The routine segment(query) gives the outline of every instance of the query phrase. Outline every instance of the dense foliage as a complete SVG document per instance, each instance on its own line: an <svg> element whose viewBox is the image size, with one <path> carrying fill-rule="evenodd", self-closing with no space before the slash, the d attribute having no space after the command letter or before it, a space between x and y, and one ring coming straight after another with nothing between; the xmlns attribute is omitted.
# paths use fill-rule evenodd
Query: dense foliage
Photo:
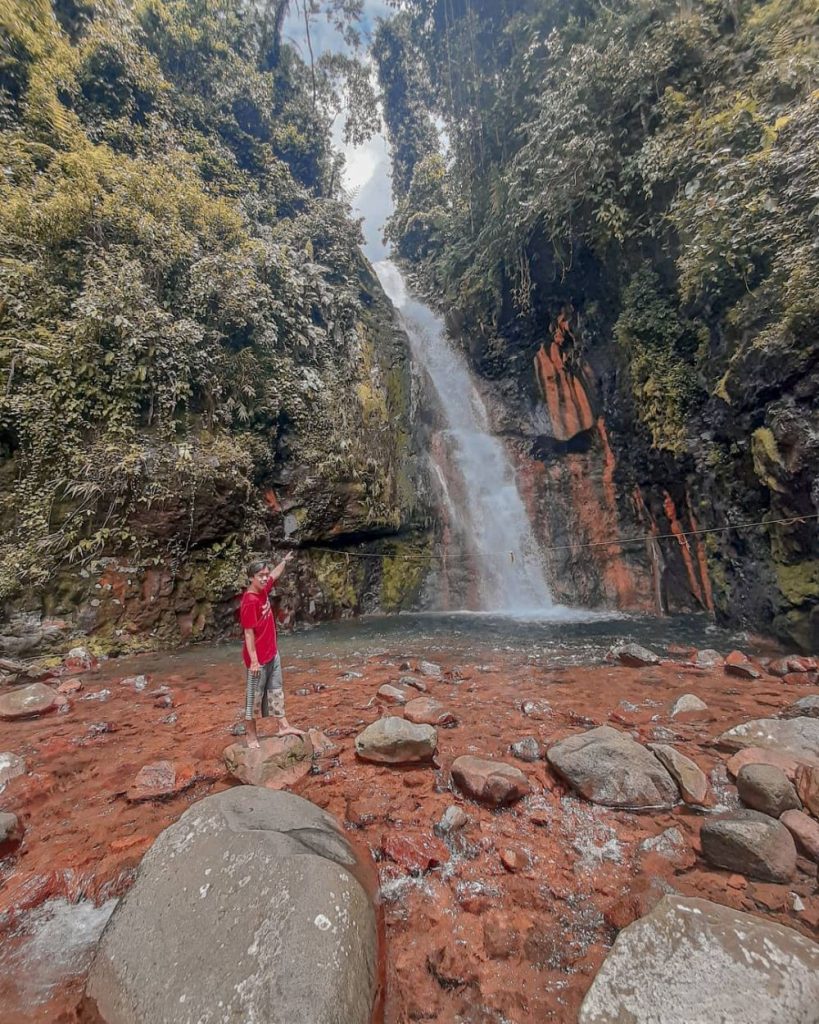
<svg viewBox="0 0 819 1024"><path fill-rule="evenodd" d="M810 495L816 457L809 434L819 348L819 11L812 0L395 0L396 17L382 27L377 48L394 59L378 69L399 169L390 234L400 256L414 265L427 289L459 312L468 332L487 339L485 349L512 355L526 338L534 351L561 307L572 306L582 322L577 335L588 350L613 348L619 372L615 408L633 432L629 447L653 452L638 483L658 483L658 473L695 476L708 518L716 500L736 518L815 512ZM781 533L772 555L793 565L811 556L817 529L810 523ZM751 450L751 434L763 427L781 435L772 448L781 479L776 492ZM444 131L445 160L427 142L427 126L437 118Z"/></svg>
<svg viewBox="0 0 819 1024"><path fill-rule="evenodd" d="M219 569L229 574L258 531L263 504L258 496L291 425L309 421L326 434L339 411L322 397L321 367L336 360L362 310L359 233L340 194L338 160L329 147L329 125L345 93L355 96L347 134L360 140L373 126L374 108L365 71L350 57L329 57L307 64L280 40L287 0L0 0L0 397L0 600L50 579L58 565L125 551L145 563L182 559L193 536L220 554ZM359 0L312 1L303 7L306 20L325 12L353 31ZM228 492L244 506L212 530L198 525ZM337 479L351 455L335 448L332 464L312 463L311 472Z"/></svg>

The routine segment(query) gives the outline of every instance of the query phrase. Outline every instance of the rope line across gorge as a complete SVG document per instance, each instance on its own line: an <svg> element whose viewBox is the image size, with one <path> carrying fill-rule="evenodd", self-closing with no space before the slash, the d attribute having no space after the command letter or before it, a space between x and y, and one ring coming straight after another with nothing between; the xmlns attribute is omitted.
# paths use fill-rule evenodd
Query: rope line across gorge
<svg viewBox="0 0 819 1024"><path fill-rule="evenodd" d="M787 525L819 519L819 513L777 519L727 525L723 526L665 533L647 534L625 538L616 538L606 541L573 544L553 545L538 547L542 552L573 551L602 548L632 546L652 541L669 540L680 540L684 538L781 525ZM390 558L425 563L435 560L443 560L443 556L430 554L360 552L310 544L300 548L294 545L292 550L308 552L324 552L347 558L372 559Z"/></svg>

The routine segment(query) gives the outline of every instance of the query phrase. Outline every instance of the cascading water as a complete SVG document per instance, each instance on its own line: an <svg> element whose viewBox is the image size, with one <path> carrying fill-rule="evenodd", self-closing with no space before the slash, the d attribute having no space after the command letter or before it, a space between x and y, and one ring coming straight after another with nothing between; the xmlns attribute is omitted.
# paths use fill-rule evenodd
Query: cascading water
<svg viewBox="0 0 819 1024"><path fill-rule="evenodd" d="M434 388L446 425L443 435L449 457L461 478L463 501L458 503L451 492L448 501L468 533L476 556L480 610L520 616L540 616L554 608L532 529L515 482L514 470L502 443L490 433L487 411L463 357L452 345L441 318L409 293L399 269L389 260L374 265L382 286L399 313L409 338L413 356L428 376Z"/></svg>

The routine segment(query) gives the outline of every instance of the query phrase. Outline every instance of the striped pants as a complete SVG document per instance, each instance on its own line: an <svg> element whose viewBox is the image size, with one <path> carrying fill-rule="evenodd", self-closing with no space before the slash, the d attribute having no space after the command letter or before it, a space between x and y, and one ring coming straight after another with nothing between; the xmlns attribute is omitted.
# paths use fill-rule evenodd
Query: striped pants
<svg viewBox="0 0 819 1024"><path fill-rule="evenodd" d="M283 718L285 714L282 675L280 658L277 653L273 660L261 666L259 671L254 673L248 669L246 684L245 720L250 720L254 718L254 711L257 697L261 697L261 716Z"/></svg>

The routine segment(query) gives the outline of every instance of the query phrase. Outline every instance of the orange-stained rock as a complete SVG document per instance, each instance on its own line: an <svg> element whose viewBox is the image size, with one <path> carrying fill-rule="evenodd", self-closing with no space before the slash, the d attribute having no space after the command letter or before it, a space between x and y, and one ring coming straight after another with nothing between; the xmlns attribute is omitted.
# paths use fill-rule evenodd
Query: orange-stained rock
<svg viewBox="0 0 819 1024"><path fill-rule="evenodd" d="M796 841L798 847L802 849L819 864L819 822L809 816L802 811L795 809L791 809L784 812L779 819L790 832Z"/></svg>
<svg viewBox="0 0 819 1024"><path fill-rule="evenodd" d="M403 835L396 830L383 834L381 840L381 850L384 856L403 867L411 873L423 873L446 862L449 858L449 852L445 844L433 836L411 836Z"/></svg>
<svg viewBox="0 0 819 1024"><path fill-rule="evenodd" d="M60 696L55 689L42 683L34 683L27 686L15 689L0 695L0 718L10 721L31 718L55 710L58 705Z"/></svg>
<svg viewBox="0 0 819 1024"><path fill-rule="evenodd" d="M244 740L230 745L223 752L224 762L230 775L244 783L276 790L290 787L309 772L313 750L308 736L285 735L260 738L258 748L248 747Z"/></svg>
<svg viewBox="0 0 819 1024"><path fill-rule="evenodd" d="M456 720L454 715L435 700L425 697L420 697L409 701L404 708L404 715L405 719L415 724L423 724L441 727L446 727L454 724Z"/></svg>
<svg viewBox="0 0 819 1024"><path fill-rule="evenodd" d="M795 784L798 796L804 806L810 813L819 819L819 767L800 765L797 769L795 775Z"/></svg>
<svg viewBox="0 0 819 1024"><path fill-rule="evenodd" d="M747 655L734 649L725 659L725 669L729 674L748 679L757 679L761 677L761 673L751 662Z"/></svg>
<svg viewBox="0 0 819 1024"><path fill-rule="evenodd" d="M57 688L58 693L66 695L77 693L83 689L83 683L80 679L72 678L66 680L59 684Z"/></svg>
<svg viewBox="0 0 819 1024"><path fill-rule="evenodd" d="M732 776L736 777L743 766L751 764L766 764L780 768L788 777L791 781L795 780L797 768L803 762L786 752L771 748L749 747L739 751L728 760L726 764L727 769Z"/></svg>
<svg viewBox="0 0 819 1024"><path fill-rule="evenodd" d="M525 774L517 768L507 763L466 755L457 758L453 763L451 768L453 780L462 791L476 800L498 806L515 802L530 792L529 782Z"/></svg>
<svg viewBox="0 0 819 1024"><path fill-rule="evenodd" d="M109 844L109 849L114 853L118 853L136 849L145 850L152 844L153 840L152 836L142 835L133 835L120 838L113 841Z"/></svg>

